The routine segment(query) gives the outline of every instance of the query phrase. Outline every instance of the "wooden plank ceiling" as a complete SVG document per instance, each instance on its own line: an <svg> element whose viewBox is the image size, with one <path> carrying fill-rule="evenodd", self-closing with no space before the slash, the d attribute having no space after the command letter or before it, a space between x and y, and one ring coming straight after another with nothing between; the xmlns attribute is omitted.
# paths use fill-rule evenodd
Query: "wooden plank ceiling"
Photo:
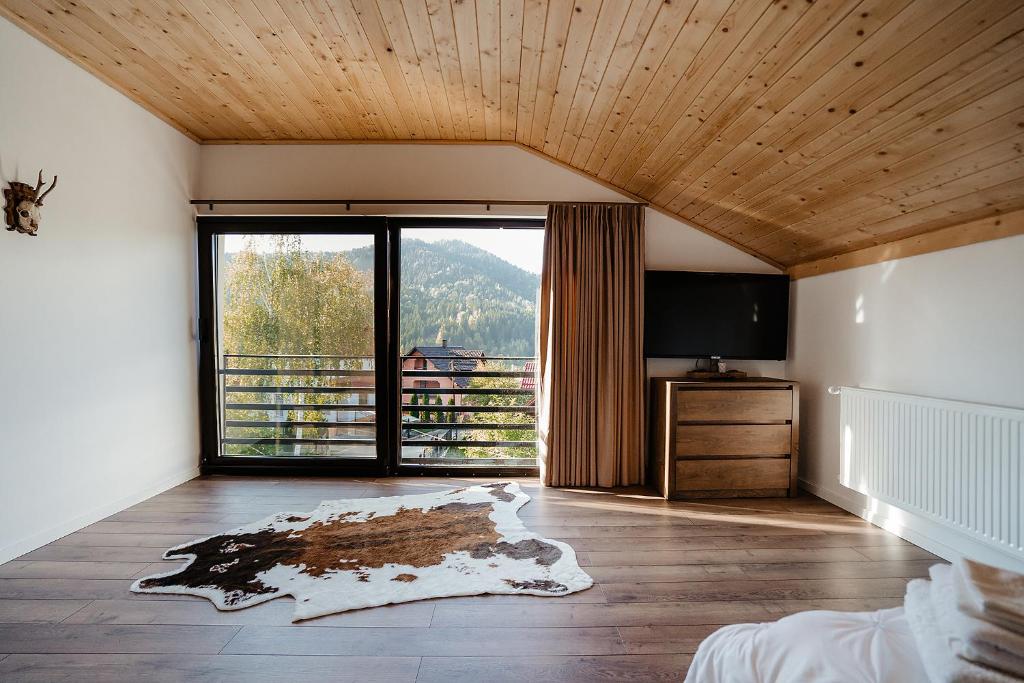
<svg viewBox="0 0 1024 683"><path fill-rule="evenodd" d="M199 141L376 140L514 141L617 187L769 260L790 266L891 242L1024 208L1024 1L1013 0L355 0L0 0L3 14Z"/></svg>

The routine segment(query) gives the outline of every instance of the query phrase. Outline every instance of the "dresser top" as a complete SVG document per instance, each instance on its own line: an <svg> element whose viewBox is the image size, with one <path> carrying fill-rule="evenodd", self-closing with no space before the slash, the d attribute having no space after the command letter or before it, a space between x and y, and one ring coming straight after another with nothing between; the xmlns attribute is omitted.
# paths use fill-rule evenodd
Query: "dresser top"
<svg viewBox="0 0 1024 683"><path fill-rule="evenodd" d="M651 383L665 383L679 385L697 385L705 387L734 387L740 384L747 387L754 386L770 386L774 388L780 385L798 385L799 383L791 380L766 377L756 377L701 379L689 378L685 376L661 376L651 378Z"/></svg>

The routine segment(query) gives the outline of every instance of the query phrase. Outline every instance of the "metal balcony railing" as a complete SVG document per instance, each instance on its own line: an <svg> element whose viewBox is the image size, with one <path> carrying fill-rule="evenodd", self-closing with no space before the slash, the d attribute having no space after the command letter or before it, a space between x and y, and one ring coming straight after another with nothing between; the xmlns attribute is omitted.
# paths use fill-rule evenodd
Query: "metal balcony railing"
<svg viewBox="0 0 1024 683"><path fill-rule="evenodd" d="M491 356L478 358L466 355L416 356L402 357L403 417L402 462L421 464L452 464L454 460L466 465L536 465L536 437L533 357Z"/></svg>
<svg viewBox="0 0 1024 683"><path fill-rule="evenodd" d="M372 356L225 354L221 362L221 451L224 456L376 457L377 395ZM536 460L534 358L503 356L477 357L457 354L449 356L403 356L401 376L402 464L480 466L535 466Z"/></svg>

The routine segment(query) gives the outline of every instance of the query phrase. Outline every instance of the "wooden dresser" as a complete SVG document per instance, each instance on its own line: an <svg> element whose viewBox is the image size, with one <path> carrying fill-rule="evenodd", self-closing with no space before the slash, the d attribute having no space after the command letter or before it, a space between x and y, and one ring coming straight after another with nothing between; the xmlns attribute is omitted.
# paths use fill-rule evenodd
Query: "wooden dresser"
<svg viewBox="0 0 1024 683"><path fill-rule="evenodd" d="M652 399L651 408L652 482L664 497L672 499L734 497L795 496L797 481L799 414L799 386L797 382L768 378L753 378L703 381L680 378L656 377L651 380Z"/></svg>

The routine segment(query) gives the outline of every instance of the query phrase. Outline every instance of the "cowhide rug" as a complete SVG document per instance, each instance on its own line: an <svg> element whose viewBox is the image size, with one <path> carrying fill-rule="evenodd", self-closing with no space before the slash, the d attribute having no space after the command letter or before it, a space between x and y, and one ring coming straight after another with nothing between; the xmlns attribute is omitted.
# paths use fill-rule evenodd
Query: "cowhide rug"
<svg viewBox="0 0 1024 683"><path fill-rule="evenodd" d="M571 546L528 531L515 512L530 499L516 483L496 483L422 495L324 501L311 513L280 513L261 521L169 549L163 558L190 560L180 568L137 581L131 588L134 592L190 594L207 598L220 610L237 610L291 594L295 600L294 621L355 609L430 598L491 593L559 596L590 588L593 580L580 569Z"/></svg>

